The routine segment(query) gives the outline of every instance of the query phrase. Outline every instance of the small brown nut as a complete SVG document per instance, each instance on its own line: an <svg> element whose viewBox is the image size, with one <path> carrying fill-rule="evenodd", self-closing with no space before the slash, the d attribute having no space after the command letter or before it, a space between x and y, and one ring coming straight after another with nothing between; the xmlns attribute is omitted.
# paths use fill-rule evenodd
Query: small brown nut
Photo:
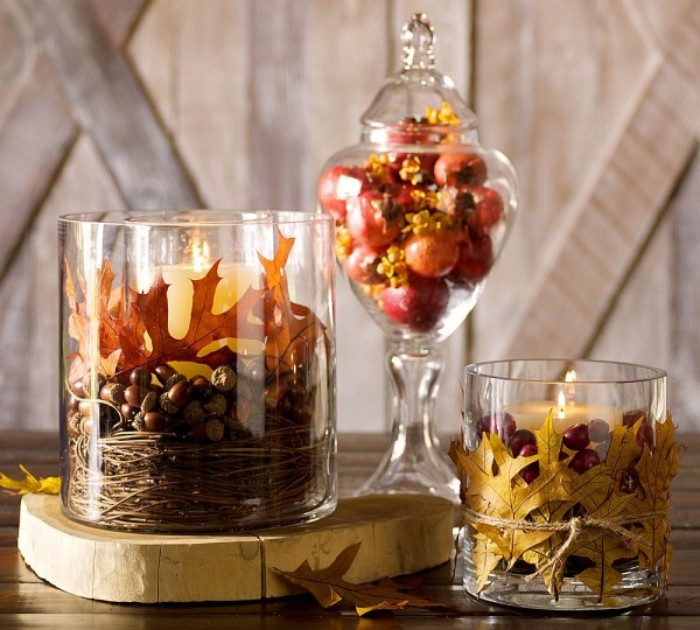
<svg viewBox="0 0 700 630"><path fill-rule="evenodd" d="M193 395L193 386L186 380L180 380L173 385L168 389L167 396L170 401L179 408L180 408L187 404L191 399Z"/></svg>
<svg viewBox="0 0 700 630"><path fill-rule="evenodd" d="M145 430L144 421L145 414L139 411L134 416L131 422L133 429L140 432Z"/></svg>
<svg viewBox="0 0 700 630"><path fill-rule="evenodd" d="M246 357L240 361L243 375L247 378L254 382L262 382L265 378L265 355L258 355L253 357Z"/></svg>
<svg viewBox="0 0 700 630"><path fill-rule="evenodd" d="M204 418L205 414L204 406L200 400L193 400L186 404L183 410L183 416L185 421L190 424L194 424L200 421Z"/></svg>
<svg viewBox="0 0 700 630"><path fill-rule="evenodd" d="M100 398L115 405L121 405L125 400L124 394L125 392L125 387L118 383L110 382L112 383L107 383L100 389Z"/></svg>
<svg viewBox="0 0 700 630"><path fill-rule="evenodd" d="M251 386L248 382L243 380L239 380L237 390L237 396L239 400L242 398L252 402L253 396L253 390Z"/></svg>
<svg viewBox="0 0 700 630"><path fill-rule="evenodd" d="M177 372L168 378L165 384L165 388L169 390L177 383L187 380L184 375Z"/></svg>
<svg viewBox="0 0 700 630"><path fill-rule="evenodd" d="M206 432L208 439L214 442L220 441L224 437L225 429L225 424L218 418L210 418L206 423Z"/></svg>
<svg viewBox="0 0 700 630"><path fill-rule="evenodd" d="M78 412L82 415L87 417L91 416L92 410L92 403L86 400L81 400L78 404Z"/></svg>
<svg viewBox="0 0 700 630"><path fill-rule="evenodd" d="M139 409L126 403L126 402L120 405L120 412L125 420L131 420Z"/></svg>
<svg viewBox="0 0 700 630"><path fill-rule="evenodd" d="M161 394L159 401L161 409L168 414L175 414L179 411L179 407L170 401L167 391Z"/></svg>
<svg viewBox="0 0 700 630"><path fill-rule="evenodd" d="M163 364L156 367L155 370L156 375L161 384L165 386L169 379L173 376L177 374L176 370L167 364Z"/></svg>
<svg viewBox="0 0 700 630"><path fill-rule="evenodd" d="M73 394L79 398L86 398L86 393L85 388L82 380L76 380L71 384L70 388Z"/></svg>
<svg viewBox="0 0 700 630"><path fill-rule="evenodd" d="M138 367L132 370L129 375L129 380L132 385L139 386L143 388L147 387L151 384L152 378L150 371L146 368L142 366L143 367Z"/></svg>
<svg viewBox="0 0 700 630"><path fill-rule="evenodd" d="M227 392L231 390L235 387L237 380L236 372L230 367L225 365L216 368L212 373L211 380L212 385L220 392Z"/></svg>
<svg viewBox="0 0 700 630"><path fill-rule="evenodd" d="M155 432L161 432L167 429L168 425L167 419L165 415L156 411L149 411L143 415L143 426L146 431Z"/></svg>
<svg viewBox="0 0 700 630"><path fill-rule="evenodd" d="M105 380L103 376L99 374L94 375L93 379L93 372L89 372L83 377L82 383L86 398L87 397L96 397L99 393L100 390L105 383Z"/></svg>
<svg viewBox="0 0 700 630"><path fill-rule="evenodd" d="M149 390L145 395L142 401L140 408L142 412L147 413L152 411L156 408L158 401L158 394L153 390Z"/></svg>
<svg viewBox="0 0 700 630"><path fill-rule="evenodd" d="M211 395L212 391L212 386L210 382L206 377L201 375L197 375L192 378L190 382L191 382L197 395L202 398L207 398Z"/></svg>
<svg viewBox="0 0 700 630"><path fill-rule="evenodd" d="M214 394L209 401L204 404L204 409L208 412L215 415L225 415L228 404L226 397L222 394Z"/></svg>
<svg viewBox="0 0 700 630"><path fill-rule="evenodd" d="M70 415L68 419L67 426L67 432L70 437L75 438L79 436L82 431L83 417L79 412L75 412Z"/></svg>
<svg viewBox="0 0 700 630"><path fill-rule="evenodd" d="M145 389L139 386L131 385L126 388L124 393L125 401L129 404L134 407L140 407L141 404L146 393Z"/></svg>

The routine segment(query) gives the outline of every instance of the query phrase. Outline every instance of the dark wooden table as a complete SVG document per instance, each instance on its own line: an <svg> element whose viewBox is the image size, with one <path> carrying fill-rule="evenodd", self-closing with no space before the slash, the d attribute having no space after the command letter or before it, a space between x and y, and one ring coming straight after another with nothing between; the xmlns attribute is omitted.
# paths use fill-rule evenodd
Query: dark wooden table
<svg viewBox="0 0 700 630"><path fill-rule="evenodd" d="M131 629L214 629L351 628L362 630L402 628L507 628L511 630L542 630L583 627L587 630L629 629L700 630L700 435L685 435L680 440L689 447L683 454L681 472L673 484L672 540L675 550L671 563L670 586L667 598L650 608L619 616L571 617L546 617L488 605L475 601L463 592L459 570L453 578L452 566L446 565L424 572L422 585L413 593L459 608L463 614L449 616L413 609L358 618L349 606L324 611L309 595L268 601L236 604L118 605L88 600L62 592L39 579L26 566L16 548L19 498L0 492L0 630L51 628L70 630L86 628ZM16 475L20 461L37 475L44 476L58 473L58 441L56 435L24 432L0 432L0 471ZM340 441L339 467L342 491L346 492L365 478L379 460L385 438L381 436L342 435Z"/></svg>

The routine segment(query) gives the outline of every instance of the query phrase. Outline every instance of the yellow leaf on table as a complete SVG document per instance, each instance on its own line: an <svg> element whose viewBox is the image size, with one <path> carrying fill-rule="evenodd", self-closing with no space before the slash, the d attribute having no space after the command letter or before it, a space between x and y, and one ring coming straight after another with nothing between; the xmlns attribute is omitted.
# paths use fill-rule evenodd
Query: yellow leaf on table
<svg viewBox="0 0 700 630"><path fill-rule="evenodd" d="M27 470L24 466L20 464L21 471L25 474L25 479L17 480L11 478L0 471L0 489L3 489L16 492L21 495L30 494L50 494L55 495L60 493L60 477L55 477L37 478Z"/></svg>

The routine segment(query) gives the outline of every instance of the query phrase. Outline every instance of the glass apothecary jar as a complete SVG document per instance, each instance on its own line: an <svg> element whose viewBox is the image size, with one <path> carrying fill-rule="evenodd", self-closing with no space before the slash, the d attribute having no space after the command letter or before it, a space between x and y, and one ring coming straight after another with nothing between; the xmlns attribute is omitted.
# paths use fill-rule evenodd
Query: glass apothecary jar
<svg viewBox="0 0 700 630"><path fill-rule="evenodd" d="M458 484L452 465L439 447L435 433L433 408L443 361L437 345L455 331L475 305L504 246L517 205L516 182L513 168L502 153L479 146L476 117L456 90L452 80L435 70L433 54L434 31L425 14L414 14L402 30L403 68L386 80L361 118L360 142L334 154L322 169L316 190L320 206L336 220L336 256L354 293L392 344L385 360L394 390L391 444L377 470L359 493L425 492L458 501Z"/></svg>
<svg viewBox="0 0 700 630"><path fill-rule="evenodd" d="M434 31L424 14L415 14L403 28L403 69L387 78L360 120L360 142L335 153L323 166L317 189L320 206L336 219L336 254L354 292L393 342L423 337L441 341L451 334L475 304L484 287L484 282L501 251L517 205L515 173L510 163L501 152L480 146L477 133L478 120L456 89L452 80L435 69L433 50Z"/></svg>
<svg viewBox="0 0 700 630"><path fill-rule="evenodd" d="M314 520L332 512L336 504L335 369L333 243L333 221L318 214L290 212L186 211L145 215L117 213L64 216L59 221L62 262L61 434L63 511L71 518L101 527L124 530L184 533L249 529Z"/></svg>

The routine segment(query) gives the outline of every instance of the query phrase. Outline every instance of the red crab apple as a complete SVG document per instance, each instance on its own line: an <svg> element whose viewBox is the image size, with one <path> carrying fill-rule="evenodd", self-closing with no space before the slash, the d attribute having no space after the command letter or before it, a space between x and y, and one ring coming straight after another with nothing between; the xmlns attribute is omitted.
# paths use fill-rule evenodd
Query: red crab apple
<svg viewBox="0 0 700 630"><path fill-rule="evenodd" d="M384 290L382 300L385 313L394 321L399 324L406 325L411 329L418 332L428 332L436 325L446 310L449 299L449 290L444 280L416 277L412 277L407 284L397 287L388 287Z"/></svg>
<svg viewBox="0 0 700 630"><path fill-rule="evenodd" d="M338 221L344 221L346 214L346 202L348 198L359 196L368 186L367 176L362 168L340 165L336 165L325 170L319 180L317 190L318 199L324 208Z"/></svg>
<svg viewBox="0 0 700 630"><path fill-rule="evenodd" d="M350 197L347 201L347 212L346 223L352 237L358 242L373 248L381 248L388 245L399 236L401 229L398 219L400 214L400 210L391 197L378 191L366 191L358 197Z"/></svg>
<svg viewBox="0 0 700 630"><path fill-rule="evenodd" d="M458 259L450 274L450 278L457 280L460 279L466 279L472 282L477 282L485 277L491 268L493 261L493 252L491 239L488 235L474 237L467 240L460 245Z"/></svg>
<svg viewBox="0 0 700 630"><path fill-rule="evenodd" d="M377 280L376 266L377 260L380 255L376 250L360 244L356 246L347 258L343 261L343 265L348 276L354 281L367 284Z"/></svg>
<svg viewBox="0 0 700 630"><path fill-rule="evenodd" d="M460 247L458 243L458 236L455 230L441 230L419 236L414 234L410 235L404 245L406 263L412 271L424 277L433 278L444 276L450 272L459 259Z"/></svg>
<svg viewBox="0 0 700 630"><path fill-rule="evenodd" d="M446 184L453 186L462 184L471 186L483 184L487 176L487 169L484 160L478 155L471 153L445 153L439 157L434 166L434 175L435 181L438 185L442 186Z"/></svg>
<svg viewBox="0 0 700 630"><path fill-rule="evenodd" d="M425 122L416 119L412 117L407 117L397 125L393 126L388 129L387 140L390 144L431 144L431 135L430 126Z"/></svg>
<svg viewBox="0 0 700 630"><path fill-rule="evenodd" d="M479 186L470 188L469 191L474 200L475 206L474 210L470 213L467 219L468 226L479 233L483 233L499 222L504 212L504 203L498 192L491 188Z"/></svg>

